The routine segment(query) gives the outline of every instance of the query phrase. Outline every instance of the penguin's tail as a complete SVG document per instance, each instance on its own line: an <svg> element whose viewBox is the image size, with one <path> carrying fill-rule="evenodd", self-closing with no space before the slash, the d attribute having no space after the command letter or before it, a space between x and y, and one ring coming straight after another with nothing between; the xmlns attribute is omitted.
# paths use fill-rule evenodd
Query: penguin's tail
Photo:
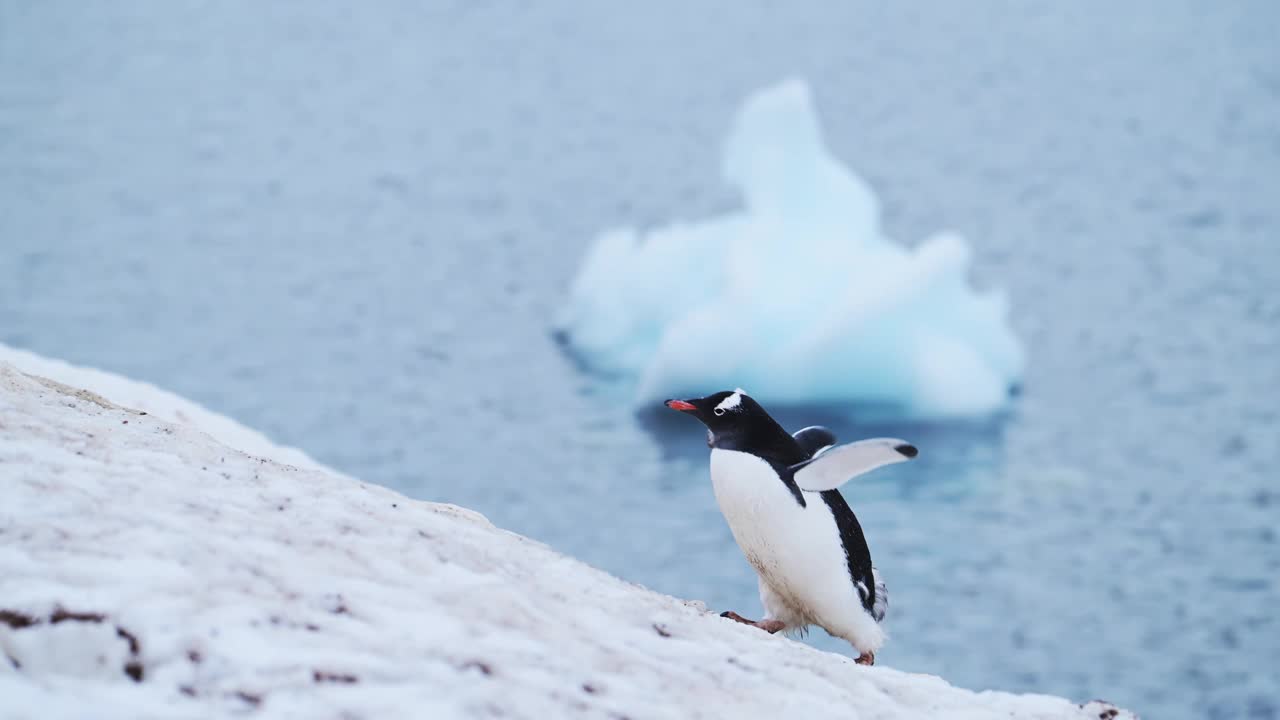
<svg viewBox="0 0 1280 720"><path fill-rule="evenodd" d="M878 570L873 565L872 572L875 596L871 610L872 617L876 620L877 623L882 622L886 614L889 600L888 596L887 587Z"/></svg>

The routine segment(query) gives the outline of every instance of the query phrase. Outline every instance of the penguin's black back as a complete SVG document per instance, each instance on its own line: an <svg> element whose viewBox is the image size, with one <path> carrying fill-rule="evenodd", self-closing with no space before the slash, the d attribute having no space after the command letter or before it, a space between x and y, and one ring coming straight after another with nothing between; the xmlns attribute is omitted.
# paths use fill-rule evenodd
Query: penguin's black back
<svg viewBox="0 0 1280 720"><path fill-rule="evenodd" d="M847 565L851 580L855 583L855 590L859 590L863 606L868 612L872 612L876 601L876 591L869 548L859 522L851 509L837 489L820 492L820 496L830 509L838 527L845 552ZM858 585L859 581L866 592L861 592Z"/></svg>

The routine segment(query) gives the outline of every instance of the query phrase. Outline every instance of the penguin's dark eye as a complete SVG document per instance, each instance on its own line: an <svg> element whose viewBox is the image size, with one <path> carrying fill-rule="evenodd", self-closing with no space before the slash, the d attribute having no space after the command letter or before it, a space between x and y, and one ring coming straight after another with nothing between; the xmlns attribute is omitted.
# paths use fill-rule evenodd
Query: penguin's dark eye
<svg viewBox="0 0 1280 720"><path fill-rule="evenodd" d="M725 409L717 407L713 411L716 416L722 416L726 413Z"/></svg>

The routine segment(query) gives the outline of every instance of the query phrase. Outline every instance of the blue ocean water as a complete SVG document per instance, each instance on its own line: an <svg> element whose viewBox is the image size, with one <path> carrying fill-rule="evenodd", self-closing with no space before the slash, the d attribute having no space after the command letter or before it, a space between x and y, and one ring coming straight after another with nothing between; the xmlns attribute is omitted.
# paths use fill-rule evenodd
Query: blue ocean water
<svg viewBox="0 0 1280 720"><path fill-rule="evenodd" d="M549 323L591 237L612 225L652 226L719 213L736 201L717 179L721 140L736 106L749 92L793 74L809 79L833 149L880 192L890 233L909 242L954 227L974 244L977 282L1006 288L1030 359L1024 391L1006 417L929 425L862 424L820 407L784 417L791 427L827 420L846 436L898 434L923 448L919 462L878 472L847 489L893 592L884 665L942 675L958 685L1106 698L1155 718L1272 718L1280 714L1278 581L1280 277L1280 6L1269 2L1011 3L649 3L640 8L568 3L93 3L1 1L0 6L0 341L154 382L202 402L353 474L425 498L469 505L501 524L655 589L755 614L755 581L713 505L701 430L659 414L633 414L618 387L582 374L550 338Z"/></svg>

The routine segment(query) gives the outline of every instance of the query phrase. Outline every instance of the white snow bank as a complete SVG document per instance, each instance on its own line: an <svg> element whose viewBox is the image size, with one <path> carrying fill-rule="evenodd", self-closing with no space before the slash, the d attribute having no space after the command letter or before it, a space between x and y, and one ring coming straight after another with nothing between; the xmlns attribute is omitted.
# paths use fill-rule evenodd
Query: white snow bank
<svg viewBox="0 0 1280 720"><path fill-rule="evenodd" d="M0 363L8 363L24 372L49 378L109 398L115 403L153 415L169 422L198 429L224 444L249 454L273 458L278 462L309 468L325 468L300 449L278 445L259 432L244 426L227 417L211 411L187 399L152 385L98 369L79 366L0 344Z"/></svg>
<svg viewBox="0 0 1280 720"><path fill-rule="evenodd" d="M587 254L555 326L590 367L606 373L638 376L637 404L743 385L769 404L844 403L918 416L980 415L1002 407L1022 372L1024 352L1006 321L1006 300L1000 292L977 293L965 282L971 253L962 237L941 233L908 250L883 236L878 199L868 185L839 163L826 149L806 84L793 81L756 93L742 107L725 147L723 177L743 194L745 210L701 223L664 227L642 235L629 228L603 234Z"/></svg>
<svg viewBox="0 0 1280 720"><path fill-rule="evenodd" d="M235 451L193 427L120 407L98 396L26 374L0 361L0 622L0 718L200 718L237 716L319 718L485 717L682 718L1110 718L1115 711L1105 704L1076 705L1060 698L959 690L934 677L855 665L850 659L723 620L701 607L631 585L489 524L482 516L456 507L415 501L378 486Z"/></svg>

